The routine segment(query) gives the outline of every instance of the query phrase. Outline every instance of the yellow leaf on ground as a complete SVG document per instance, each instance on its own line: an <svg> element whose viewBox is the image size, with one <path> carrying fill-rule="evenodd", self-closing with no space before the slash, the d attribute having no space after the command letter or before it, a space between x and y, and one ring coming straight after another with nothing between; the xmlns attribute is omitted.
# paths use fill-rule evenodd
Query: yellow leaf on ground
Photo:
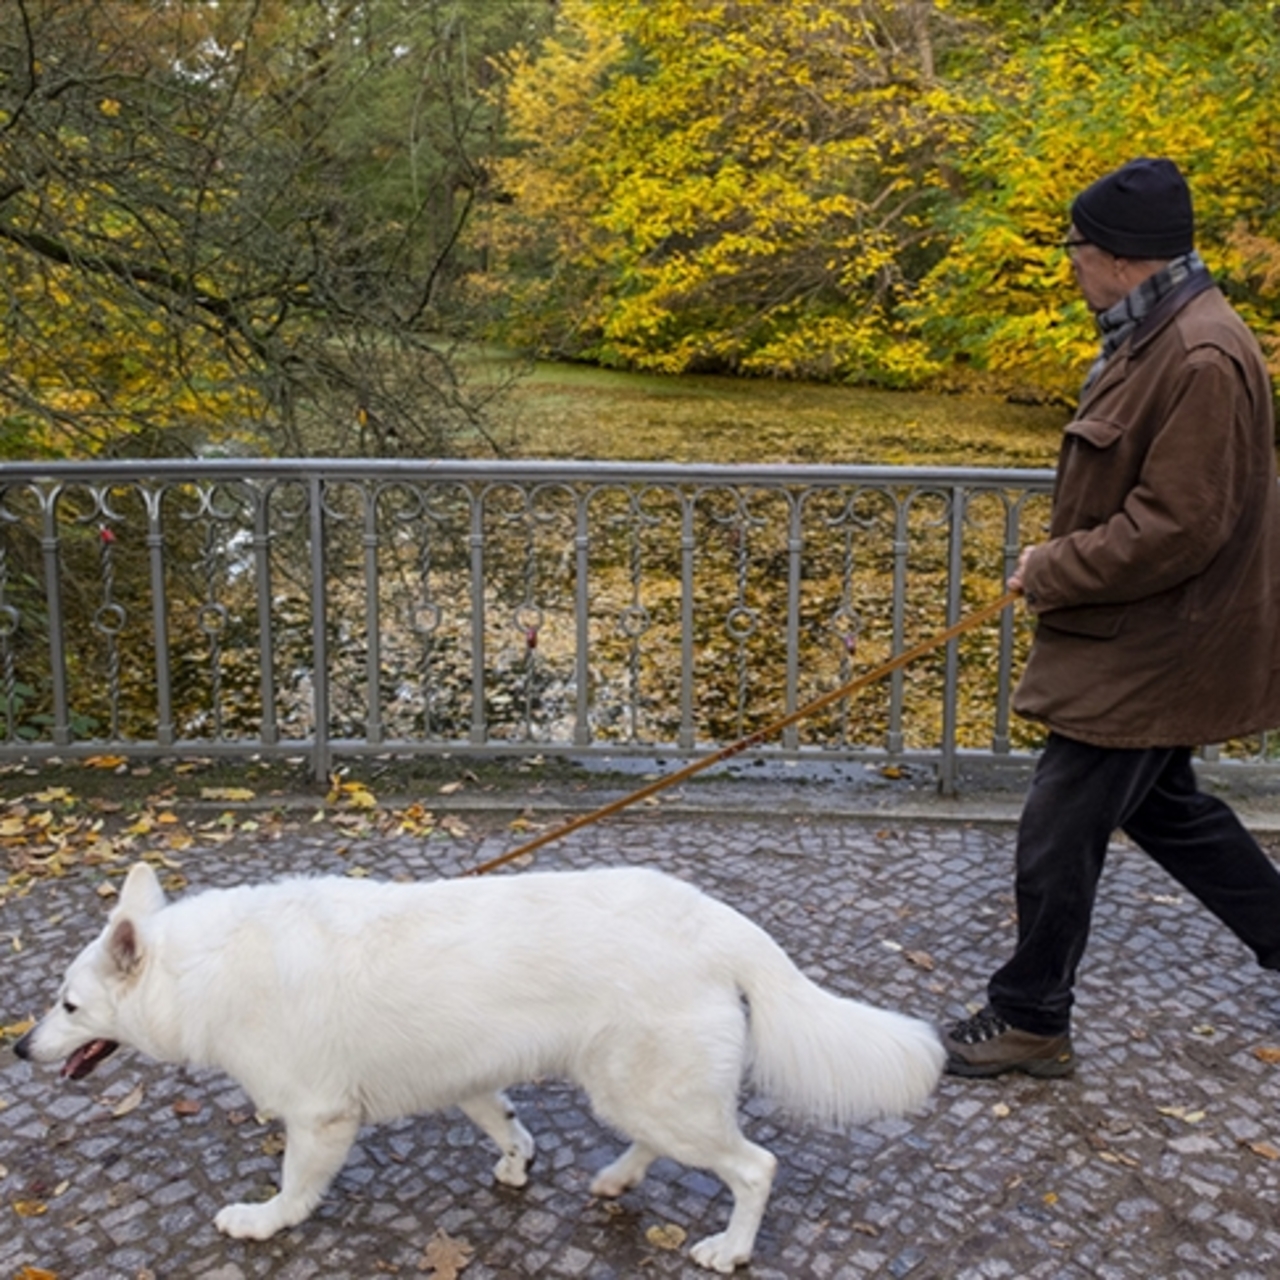
<svg viewBox="0 0 1280 1280"><path fill-rule="evenodd" d="M104 770L117 769L126 763L126 757L119 755L95 755L85 759L83 763L85 767Z"/></svg>
<svg viewBox="0 0 1280 1280"><path fill-rule="evenodd" d="M200 794L202 799L229 802L247 802L256 798L256 794L252 789L233 787L203 787Z"/></svg>
<svg viewBox="0 0 1280 1280"><path fill-rule="evenodd" d="M668 1223L654 1226L647 1229L645 1235L647 1241L656 1248L667 1250L677 1250L681 1248L687 1238L687 1231L675 1224Z"/></svg>
<svg viewBox="0 0 1280 1280"><path fill-rule="evenodd" d="M1263 1062L1272 1065L1280 1065L1280 1047L1274 1046L1261 1046L1254 1050L1254 1056Z"/></svg>
<svg viewBox="0 0 1280 1280"><path fill-rule="evenodd" d="M450 1236L442 1230L438 1229L427 1244L417 1269L428 1274L434 1280L454 1280L471 1261L474 1249L468 1242Z"/></svg>

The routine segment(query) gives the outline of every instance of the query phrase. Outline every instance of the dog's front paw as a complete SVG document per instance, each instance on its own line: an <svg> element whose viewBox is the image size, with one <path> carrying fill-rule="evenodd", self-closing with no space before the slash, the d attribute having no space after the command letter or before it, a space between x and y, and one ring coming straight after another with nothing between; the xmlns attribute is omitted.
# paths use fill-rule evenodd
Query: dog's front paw
<svg viewBox="0 0 1280 1280"><path fill-rule="evenodd" d="M511 1123L512 1144L504 1153L494 1170L494 1178L501 1184L515 1188L526 1186L528 1179L528 1169L535 1153L535 1144L533 1138L521 1124L513 1119Z"/></svg>
<svg viewBox="0 0 1280 1280"><path fill-rule="evenodd" d="M750 1251L744 1253L733 1248L727 1240L727 1233L721 1233L704 1239L694 1245L690 1252L695 1263L707 1269L724 1274L730 1274L740 1265L747 1263L750 1257Z"/></svg>
<svg viewBox="0 0 1280 1280"><path fill-rule="evenodd" d="M228 1205L218 1212L215 1218L215 1227L228 1236L239 1239L265 1240L290 1223L280 1213L276 1202L280 1197L276 1197L266 1203L256 1204L239 1203Z"/></svg>

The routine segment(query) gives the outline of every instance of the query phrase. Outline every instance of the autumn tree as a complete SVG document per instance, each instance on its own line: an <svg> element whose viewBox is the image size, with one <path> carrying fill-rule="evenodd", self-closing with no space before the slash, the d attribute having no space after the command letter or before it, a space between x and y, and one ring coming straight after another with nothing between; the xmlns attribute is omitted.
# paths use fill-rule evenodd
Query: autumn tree
<svg viewBox="0 0 1280 1280"><path fill-rule="evenodd" d="M484 390L468 383L451 347L451 327L439 306L470 208L485 186L495 121L484 92L494 50L533 34L545 7L534 0L498 0L476 7L457 0L250 0L232 5L206 1L10 0L0 8L0 245L6 342L0 372L5 453L163 452L238 434L288 452L447 452L483 425Z"/></svg>
<svg viewBox="0 0 1280 1280"><path fill-rule="evenodd" d="M937 211L949 197L940 155L958 145L964 129L937 68L950 29L930 4L884 1L782 4L696 0L564 0L554 36L510 58L507 104L516 153L499 167L498 184L508 202L480 226L503 303L503 334L556 355L591 358L606 364L675 372L706 369L900 383L916 380L931 367L923 347L900 323L900 305L938 253Z"/></svg>
<svg viewBox="0 0 1280 1280"><path fill-rule="evenodd" d="M928 383L1070 398L1095 348L1094 327L1059 249L1069 198L1101 172L1141 152L1173 155L1187 171L1196 197L1203 253L1267 344L1279 330L1275 85L1280 67L1280 5L1207 0L1115 5L1096 0L768 3L745 0L564 0L553 36L510 57L507 87L513 154L498 170L504 204L480 224L494 273L478 280L501 302L500 333L550 354L671 372L702 369L905 385Z"/></svg>
<svg viewBox="0 0 1280 1280"><path fill-rule="evenodd" d="M953 18L966 10L984 68L969 94L975 121L974 146L954 156L958 200L945 210L949 250L920 288L913 312L932 349L982 384L1073 398L1097 346L1093 320L1072 286L1067 255L1060 249L1072 196L1104 172L1138 155L1169 155L1182 166L1194 194L1199 251L1272 354L1275 373L1280 372L1280 183L1274 163L1280 144L1274 87L1280 74L1280 3L1241 5L1213 0L1181 0L1162 6L1069 0L1049 6L952 4Z"/></svg>

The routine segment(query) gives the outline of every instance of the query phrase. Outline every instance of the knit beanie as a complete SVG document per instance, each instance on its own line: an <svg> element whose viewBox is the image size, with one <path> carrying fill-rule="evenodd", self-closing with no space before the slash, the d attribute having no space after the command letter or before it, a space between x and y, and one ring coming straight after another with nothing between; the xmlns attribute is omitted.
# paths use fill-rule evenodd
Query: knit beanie
<svg viewBox="0 0 1280 1280"><path fill-rule="evenodd" d="M1083 238L1118 257L1166 260L1192 251L1194 223L1190 191L1175 162L1162 158L1138 158L1099 179L1077 196L1071 207L1071 219Z"/></svg>

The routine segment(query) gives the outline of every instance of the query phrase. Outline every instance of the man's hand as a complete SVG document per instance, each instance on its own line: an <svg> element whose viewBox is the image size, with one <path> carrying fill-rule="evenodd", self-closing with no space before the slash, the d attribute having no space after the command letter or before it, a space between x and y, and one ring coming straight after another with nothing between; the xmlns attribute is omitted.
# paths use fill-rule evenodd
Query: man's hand
<svg viewBox="0 0 1280 1280"><path fill-rule="evenodd" d="M1020 554L1017 565L1007 581L1008 588L1019 593L1024 593L1024 577L1030 557L1037 548L1033 546L1024 548Z"/></svg>

